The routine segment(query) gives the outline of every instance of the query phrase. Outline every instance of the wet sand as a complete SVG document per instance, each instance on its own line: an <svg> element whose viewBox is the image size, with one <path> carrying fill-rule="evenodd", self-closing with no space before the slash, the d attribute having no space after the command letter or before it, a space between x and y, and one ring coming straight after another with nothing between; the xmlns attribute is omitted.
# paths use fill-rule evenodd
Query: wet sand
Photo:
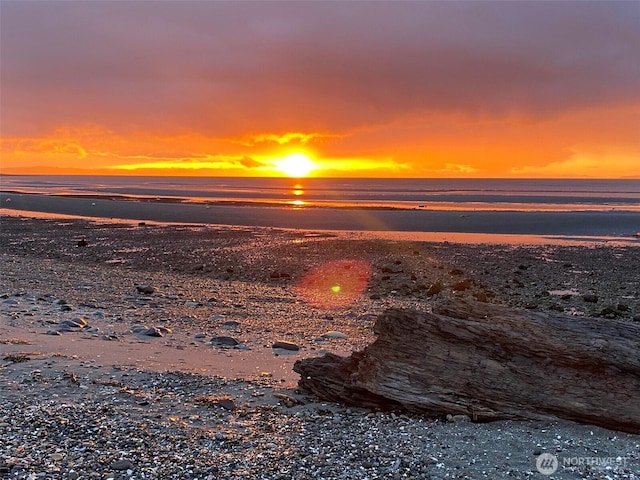
<svg viewBox="0 0 640 480"><path fill-rule="evenodd" d="M356 231L405 232L447 232L505 234L518 234L611 237L618 240L639 241L637 235L640 231L640 213L627 211L535 211L525 212L503 211L474 211L430 210L422 209L406 210L359 208L310 208L302 206L229 205L221 203L203 204L150 199L146 201L134 200L124 200L119 197L107 198L93 198L32 194L1 193L0 202L5 210L42 212L89 217L165 222L182 222L239 226Z"/></svg>

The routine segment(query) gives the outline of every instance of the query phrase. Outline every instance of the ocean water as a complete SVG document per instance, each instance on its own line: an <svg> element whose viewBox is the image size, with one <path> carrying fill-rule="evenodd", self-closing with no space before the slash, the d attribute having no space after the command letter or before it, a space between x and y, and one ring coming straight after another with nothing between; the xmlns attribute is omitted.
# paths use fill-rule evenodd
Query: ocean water
<svg viewBox="0 0 640 480"><path fill-rule="evenodd" d="M557 236L574 237L625 238L635 245L640 244L640 180L513 180L491 179L316 179L165 177L35 176L0 176L0 213L39 212L46 214L147 221L322 230L340 230L424 234L438 232L469 234Z"/></svg>
<svg viewBox="0 0 640 480"><path fill-rule="evenodd" d="M167 201L208 202L234 202L238 204L290 204L296 206L446 210L477 211L495 210L510 211L602 211L616 210L640 212L640 180L508 179L318 179L172 177L103 176L1 176L0 190L7 192L39 193L49 195L125 196L132 199L161 199Z"/></svg>

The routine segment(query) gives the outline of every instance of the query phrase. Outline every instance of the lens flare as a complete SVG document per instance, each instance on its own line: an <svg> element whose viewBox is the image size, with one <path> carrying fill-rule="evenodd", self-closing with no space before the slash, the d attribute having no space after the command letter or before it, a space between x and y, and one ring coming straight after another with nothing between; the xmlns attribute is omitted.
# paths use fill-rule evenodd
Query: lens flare
<svg viewBox="0 0 640 480"><path fill-rule="evenodd" d="M339 260L323 264L309 271L296 287L297 293L309 304L322 309L337 309L346 307L354 302L362 295L368 284L371 273L371 265L365 262L356 260Z"/></svg>

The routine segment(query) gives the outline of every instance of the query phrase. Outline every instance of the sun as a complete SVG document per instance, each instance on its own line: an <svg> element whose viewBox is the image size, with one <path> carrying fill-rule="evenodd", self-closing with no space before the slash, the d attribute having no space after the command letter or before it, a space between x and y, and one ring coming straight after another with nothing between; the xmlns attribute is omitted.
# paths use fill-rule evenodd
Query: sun
<svg viewBox="0 0 640 480"><path fill-rule="evenodd" d="M303 153L292 153L284 157L283 157L276 162L276 169L287 176L295 178L300 178L308 176L311 172L317 168L315 162L307 155Z"/></svg>

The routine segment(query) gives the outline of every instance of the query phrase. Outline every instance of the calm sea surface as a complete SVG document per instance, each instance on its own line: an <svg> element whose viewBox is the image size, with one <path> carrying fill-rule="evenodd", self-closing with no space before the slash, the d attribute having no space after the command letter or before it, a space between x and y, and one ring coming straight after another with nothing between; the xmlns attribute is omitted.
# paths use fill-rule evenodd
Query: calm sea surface
<svg viewBox="0 0 640 480"><path fill-rule="evenodd" d="M121 196L196 202L220 202L290 204L301 206L354 207L473 211L484 210L533 211L606 211L611 210L640 211L640 180L580 180L480 179L318 179L240 178L86 176L1 176L0 189L4 191L61 195Z"/></svg>
<svg viewBox="0 0 640 480"><path fill-rule="evenodd" d="M640 180L509 180L487 179L290 179L171 177L1 176L0 181L0 213L37 212L47 214L148 221L306 229L415 233L446 232L466 234L576 236L626 238L636 243L640 242Z"/></svg>

